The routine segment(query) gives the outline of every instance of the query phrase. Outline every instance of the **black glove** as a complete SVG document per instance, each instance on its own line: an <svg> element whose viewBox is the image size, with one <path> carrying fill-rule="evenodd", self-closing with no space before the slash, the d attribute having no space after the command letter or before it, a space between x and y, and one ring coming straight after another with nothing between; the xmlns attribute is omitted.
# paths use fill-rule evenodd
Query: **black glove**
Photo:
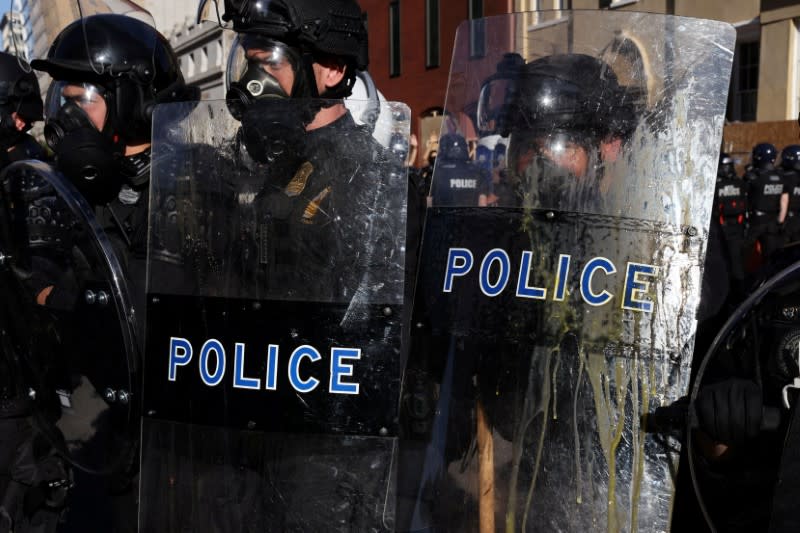
<svg viewBox="0 0 800 533"><path fill-rule="evenodd" d="M721 382L706 386L700 389L695 404L695 408L700 429L704 431L716 441L726 444L740 444L757 436L760 431L763 417L762 392L757 384L749 380L732 378Z"/></svg>

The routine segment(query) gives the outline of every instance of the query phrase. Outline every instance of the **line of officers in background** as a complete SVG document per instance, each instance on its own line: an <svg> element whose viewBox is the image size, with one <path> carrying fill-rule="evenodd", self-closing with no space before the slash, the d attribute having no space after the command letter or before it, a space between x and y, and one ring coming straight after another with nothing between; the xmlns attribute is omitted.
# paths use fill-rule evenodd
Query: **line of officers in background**
<svg viewBox="0 0 800 533"><path fill-rule="evenodd" d="M755 270L761 265L767 264L775 251L789 243L800 241L800 145L790 145L783 148L777 165L778 151L774 145L767 143L759 143L753 149L750 163L742 177L737 175L732 157L726 153L721 153L719 163L712 213L712 224L719 223L724 241L727 247L732 288L736 291L744 291L746 274Z"/></svg>

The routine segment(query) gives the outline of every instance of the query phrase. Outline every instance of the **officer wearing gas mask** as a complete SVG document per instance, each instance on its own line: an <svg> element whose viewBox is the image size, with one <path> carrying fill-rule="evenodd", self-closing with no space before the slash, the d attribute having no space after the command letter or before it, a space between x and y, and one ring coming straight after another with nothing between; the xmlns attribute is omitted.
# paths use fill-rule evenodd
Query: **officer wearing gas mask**
<svg viewBox="0 0 800 533"><path fill-rule="evenodd" d="M487 81L486 88L495 82L506 83L508 79L518 86L518 96L506 102L497 123L498 133L504 137L510 135L508 150L508 188L497 192L499 205L506 205L566 209L591 209L598 204L611 185L605 167L617 160L636 123L635 108L610 66L596 58L580 54L562 54L550 56L524 64L521 57L509 53L499 65L497 73Z"/></svg>
<svg viewBox="0 0 800 533"><path fill-rule="evenodd" d="M37 79L30 67L24 60L8 53L0 52L0 169L15 161L27 159L44 159L46 155L36 140L27 133L35 122L42 120L43 107Z"/></svg>
<svg viewBox="0 0 800 533"><path fill-rule="evenodd" d="M45 138L55 153L55 165L93 207L117 254L132 294L140 345L143 337L148 215L148 188L151 160L150 150L153 109L158 103L191 100L197 92L186 87L176 56L166 39L147 23L125 15L97 14L75 21L62 30L53 42L46 58L32 61L32 68L48 73L53 79L46 104ZM112 472L100 475L74 470L76 488L72 492L66 524L71 528L113 531L133 531L136 527L136 500L138 457L136 440L125 440L124 463ZM80 283L67 283L66 279L80 277L68 271L62 275L46 277L35 291L38 304L71 312L76 310ZM67 270L79 270L79 266L66 258Z"/></svg>
<svg viewBox="0 0 800 533"><path fill-rule="evenodd" d="M150 172L151 120L154 106L159 103L194 99L197 91L186 86L175 54L167 40L152 27L140 20L124 15L98 14L73 22L56 37L46 59L32 60L31 67L48 73L54 80L48 94L45 130L46 141L55 153L57 167L97 210L98 217L111 236L125 266L134 289L136 302L143 309L148 202L147 190ZM51 288L46 288L38 297L39 303L46 303Z"/></svg>
<svg viewBox="0 0 800 533"><path fill-rule="evenodd" d="M264 257L269 273L262 274L263 283L286 287L306 287L310 294L351 294L357 273L333 267L349 253L329 248L330 243L343 241L329 237L329 231L353 235L371 213L366 208L383 178L386 161L397 159L397 170L402 172L402 161L376 143L366 128L357 126L342 100L352 91L357 70L365 70L368 64L367 34L358 4L353 0L322 1L317 0L257 2L225 0L223 18L238 34L227 66L229 89L226 98L231 115L241 122L235 150L250 176L258 175L258 183L246 184L247 178L239 178L236 189L254 194L256 225L267 228L269 249L258 249L252 256ZM274 105L283 98L285 105Z"/></svg>

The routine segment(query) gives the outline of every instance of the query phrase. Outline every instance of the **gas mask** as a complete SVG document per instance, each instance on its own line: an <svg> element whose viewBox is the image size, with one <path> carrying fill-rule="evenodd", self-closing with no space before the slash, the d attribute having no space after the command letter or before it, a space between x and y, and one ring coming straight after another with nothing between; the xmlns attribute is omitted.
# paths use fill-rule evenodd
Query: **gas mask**
<svg viewBox="0 0 800 533"><path fill-rule="evenodd" d="M55 152L59 170L64 173L89 202L95 204L105 204L115 198L119 192L123 183L120 167L124 152L124 144L117 135L111 134L109 124L109 111L105 113L105 126L101 132L91 120L88 113L98 113L106 106L111 107L102 96L103 90L89 84L79 84L60 82L55 82L48 95L48 116L45 126L44 135L48 144ZM75 95L64 96L64 90L67 85L75 88Z"/></svg>
<svg viewBox="0 0 800 533"><path fill-rule="evenodd" d="M312 91L305 62L298 51L281 42L255 35L242 34L234 42L228 64L228 90L226 96L227 104L231 113L242 125L239 136L249 155L255 160L276 168L277 173L284 173L283 167L291 167L300 156L297 152L305 132L305 126L310 123L317 109L312 109L308 102L296 100L315 96ZM284 87L289 84L291 88L288 94Z"/></svg>
<svg viewBox="0 0 800 533"><path fill-rule="evenodd" d="M587 141L576 143L572 137L560 134L537 137L529 139L519 135L514 139L512 134L513 155L509 160L509 169L516 177L516 187L523 207L582 212L595 209L601 201L600 178L603 174L602 165L597 150Z"/></svg>

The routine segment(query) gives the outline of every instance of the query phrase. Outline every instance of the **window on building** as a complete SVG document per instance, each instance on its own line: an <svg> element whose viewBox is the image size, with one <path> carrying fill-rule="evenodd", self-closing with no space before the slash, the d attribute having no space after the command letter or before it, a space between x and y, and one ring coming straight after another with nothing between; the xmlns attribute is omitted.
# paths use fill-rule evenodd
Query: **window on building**
<svg viewBox="0 0 800 533"><path fill-rule="evenodd" d="M479 58L485 55L486 42L485 27L484 21L475 19L480 19L484 16L483 7L483 0L468 0L468 16L470 20L470 57Z"/></svg>
<svg viewBox="0 0 800 533"><path fill-rule="evenodd" d="M222 39L218 39L215 44L215 65L218 67L222 65L223 59L223 48Z"/></svg>
<svg viewBox="0 0 800 533"><path fill-rule="evenodd" d="M401 44L400 25L400 11L399 0L390 2L389 7L389 75L393 77L400 76L401 68L400 48Z"/></svg>
<svg viewBox="0 0 800 533"><path fill-rule="evenodd" d="M194 53L190 53L188 57L187 66L187 76L188 78L192 78L195 74L195 58Z"/></svg>
<svg viewBox="0 0 800 533"><path fill-rule="evenodd" d="M752 121L756 120L760 46L758 41L737 43L735 50L727 114L728 121Z"/></svg>
<svg viewBox="0 0 800 533"><path fill-rule="evenodd" d="M438 67L440 63L440 35L439 12L439 0L426 0L426 67L431 68Z"/></svg>
<svg viewBox="0 0 800 533"><path fill-rule="evenodd" d="M204 46L201 51L201 57L200 72L204 72L208 70L208 47Z"/></svg>

